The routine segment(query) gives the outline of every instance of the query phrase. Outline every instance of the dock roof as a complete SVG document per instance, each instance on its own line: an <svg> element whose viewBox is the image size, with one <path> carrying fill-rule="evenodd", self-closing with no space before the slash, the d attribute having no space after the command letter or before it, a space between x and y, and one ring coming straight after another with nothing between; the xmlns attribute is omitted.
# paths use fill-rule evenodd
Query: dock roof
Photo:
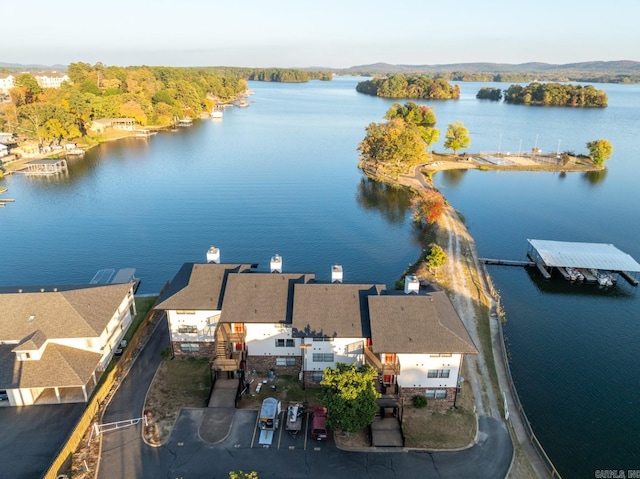
<svg viewBox="0 0 640 479"><path fill-rule="evenodd" d="M601 270L633 272L640 272L640 265L634 258L620 250L611 244L574 242L528 239L529 244L534 248L537 254L547 267L566 267L589 268Z"/></svg>

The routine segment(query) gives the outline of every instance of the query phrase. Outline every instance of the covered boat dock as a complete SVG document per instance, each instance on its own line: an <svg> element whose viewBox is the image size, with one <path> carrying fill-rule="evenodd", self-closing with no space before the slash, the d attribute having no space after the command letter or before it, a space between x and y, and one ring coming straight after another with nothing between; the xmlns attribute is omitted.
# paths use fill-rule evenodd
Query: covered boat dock
<svg viewBox="0 0 640 479"><path fill-rule="evenodd" d="M619 275L633 285L637 286L639 282L640 265L634 258L620 250L611 244L574 242L528 239L528 246L527 255L547 278L551 277L551 272L554 268L568 280L583 280L589 282L597 282L602 285L612 285L616 279L615 275Z"/></svg>

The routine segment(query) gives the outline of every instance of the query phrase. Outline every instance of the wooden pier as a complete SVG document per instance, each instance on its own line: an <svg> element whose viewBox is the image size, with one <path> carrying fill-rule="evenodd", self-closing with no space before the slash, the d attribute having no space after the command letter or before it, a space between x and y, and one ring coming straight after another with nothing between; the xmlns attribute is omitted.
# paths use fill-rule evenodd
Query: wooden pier
<svg viewBox="0 0 640 479"><path fill-rule="evenodd" d="M481 261L486 264L491 265L515 266L522 267L533 267L536 263L532 261L520 260L497 259L487 258L480 258L480 262Z"/></svg>

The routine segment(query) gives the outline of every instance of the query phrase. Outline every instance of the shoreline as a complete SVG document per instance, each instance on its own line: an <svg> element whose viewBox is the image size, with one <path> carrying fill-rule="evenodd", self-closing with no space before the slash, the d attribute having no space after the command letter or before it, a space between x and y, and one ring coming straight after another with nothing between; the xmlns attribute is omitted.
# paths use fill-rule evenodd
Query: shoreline
<svg viewBox="0 0 640 479"><path fill-rule="evenodd" d="M475 242L453 207L447 203L442 217L434 224L436 237L445 237L449 245L441 244L443 249L447 248L447 266L443 266L436 277L431 274L421 278L420 272L428 271L421 256L411 267L419 278L439 284L447 291L455 307L482 352L478 356L491 355L491 358L480 357L466 362L479 413L493 416L505 421L514 445L514 456L511 469L507 477L528 477L551 478L549 467L559 476L552 463L531 431L530 425L524 423L522 406L511 377L501 323L505 320L500 311L500 300L487 269L479 261ZM416 192L427 189L439 190L432 184L431 177L434 172L452 169L478 169L471 161L457 161L451 154L448 160L439 155L440 164L414 166L414 174L401 175L395 180L361 168L366 177L392 185L407 187ZM490 340L490 350L478 340L480 321L488 321ZM476 309L488 309L488 318L479 316ZM601 170L592 166L570 171L588 171ZM518 168L511 171L531 171L524 168ZM488 368L492 366L495 371L494 378ZM546 458L546 462L538 452L539 448ZM556 168L547 171L561 171ZM538 447L533 444L534 437Z"/></svg>

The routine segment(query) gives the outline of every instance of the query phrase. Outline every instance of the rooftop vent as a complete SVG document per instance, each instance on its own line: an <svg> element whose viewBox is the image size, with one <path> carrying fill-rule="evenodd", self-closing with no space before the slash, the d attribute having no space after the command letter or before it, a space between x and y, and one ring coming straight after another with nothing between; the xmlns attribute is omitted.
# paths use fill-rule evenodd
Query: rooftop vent
<svg viewBox="0 0 640 479"><path fill-rule="evenodd" d="M270 263L270 272L272 273L276 272L278 273L282 273L282 257L278 254L276 254L271 258Z"/></svg>
<svg viewBox="0 0 640 479"><path fill-rule="evenodd" d="M419 294L419 286L420 286L418 278L414 275L407 275L405 278L404 294Z"/></svg>
<svg viewBox="0 0 640 479"><path fill-rule="evenodd" d="M30 314L27 321L30 323L34 321L36 316L34 315L36 314Z"/></svg>
<svg viewBox="0 0 640 479"><path fill-rule="evenodd" d="M212 245L208 250L206 254L207 263L214 263L219 264L220 262L220 250L214 246Z"/></svg>
<svg viewBox="0 0 640 479"><path fill-rule="evenodd" d="M342 266L338 264L334 264L331 269L331 282L334 283L342 283L343 281L343 268Z"/></svg>

